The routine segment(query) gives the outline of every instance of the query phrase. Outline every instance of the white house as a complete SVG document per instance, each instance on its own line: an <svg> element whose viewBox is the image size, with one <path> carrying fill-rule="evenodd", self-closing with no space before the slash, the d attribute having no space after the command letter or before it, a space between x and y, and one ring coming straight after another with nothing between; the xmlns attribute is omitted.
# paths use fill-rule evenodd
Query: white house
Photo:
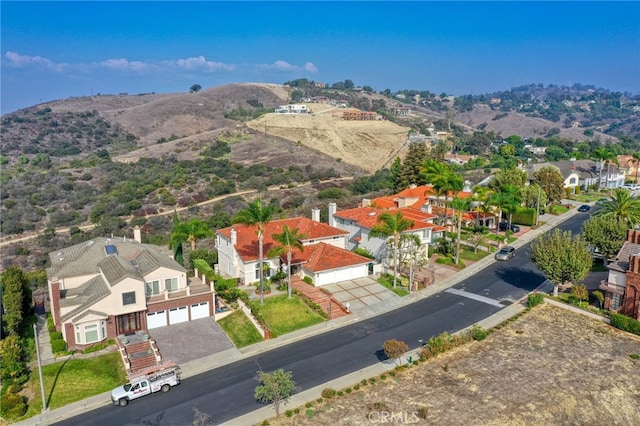
<svg viewBox="0 0 640 426"><path fill-rule="evenodd" d="M289 104L287 105L283 105L276 108L274 112L278 114L305 114L309 113L307 105L303 104Z"/></svg>

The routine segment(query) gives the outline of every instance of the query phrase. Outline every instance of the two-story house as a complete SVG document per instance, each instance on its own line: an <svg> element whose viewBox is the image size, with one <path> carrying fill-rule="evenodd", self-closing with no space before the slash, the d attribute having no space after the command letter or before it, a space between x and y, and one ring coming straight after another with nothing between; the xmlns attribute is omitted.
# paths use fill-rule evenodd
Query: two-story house
<svg viewBox="0 0 640 426"><path fill-rule="evenodd" d="M263 269L266 278L280 270L286 269L286 255L279 257L268 256L271 249L279 245L272 236L281 233L285 225L290 229L296 229L305 237L300 241L303 246L303 251L295 249L292 254L292 273L303 278L307 276L311 277L314 285L318 286L368 276L370 269L371 260L346 249L346 236L348 232L321 222L319 209L313 209L312 219L301 217L269 221L265 226L263 244ZM260 274L259 245L255 226L236 224L229 227L217 230L216 245L218 252L218 273L225 277L234 277L246 284L257 282Z"/></svg>
<svg viewBox="0 0 640 426"><path fill-rule="evenodd" d="M616 260L608 265L609 273L606 281L602 281L599 288L605 292L605 308L611 311L616 311L640 321L640 230L629 230L627 234L627 240L622 247L616 257Z"/></svg>
<svg viewBox="0 0 640 426"><path fill-rule="evenodd" d="M125 334L210 316L214 316L214 285L204 285L197 279L188 279L185 269L169 256L161 253L158 247L140 243L140 232L136 229L134 240L121 238L98 238L49 253L51 267L47 268L48 288L52 314L56 329L62 333L69 349L82 349L96 343Z"/></svg>

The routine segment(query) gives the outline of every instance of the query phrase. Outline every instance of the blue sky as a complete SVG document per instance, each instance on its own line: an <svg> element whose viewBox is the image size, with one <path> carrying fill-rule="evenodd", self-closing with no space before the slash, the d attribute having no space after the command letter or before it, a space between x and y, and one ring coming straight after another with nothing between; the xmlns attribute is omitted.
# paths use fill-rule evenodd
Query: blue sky
<svg viewBox="0 0 640 426"><path fill-rule="evenodd" d="M621 92L640 93L640 2L306 2L1 2L1 114L50 100L96 94L185 92L196 82L205 88L236 82L263 82L280 83L302 77L329 83L351 79L357 85L369 85L378 90L416 89L456 95L488 93L530 83L565 85L581 83Z"/></svg>

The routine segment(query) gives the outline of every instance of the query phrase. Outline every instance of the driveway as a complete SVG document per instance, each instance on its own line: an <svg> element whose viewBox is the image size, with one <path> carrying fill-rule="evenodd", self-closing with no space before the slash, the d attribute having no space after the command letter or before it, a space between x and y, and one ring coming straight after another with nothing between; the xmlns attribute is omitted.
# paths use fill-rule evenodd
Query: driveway
<svg viewBox="0 0 640 426"><path fill-rule="evenodd" d="M333 297L339 301L344 307L349 306L349 310L357 314L362 309L392 299L401 298L394 293L380 284L373 277L365 277L323 286L326 290L332 293Z"/></svg>
<svg viewBox="0 0 640 426"><path fill-rule="evenodd" d="M149 330L149 334L157 343L163 361L173 361L179 365L186 362L212 355L216 353L235 348L233 344L213 318L203 318L195 320Z"/></svg>

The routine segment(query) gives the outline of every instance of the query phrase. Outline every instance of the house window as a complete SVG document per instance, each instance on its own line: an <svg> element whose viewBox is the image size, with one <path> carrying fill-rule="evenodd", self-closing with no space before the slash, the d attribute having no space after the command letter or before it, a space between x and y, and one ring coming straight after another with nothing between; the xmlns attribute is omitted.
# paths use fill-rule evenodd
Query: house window
<svg viewBox="0 0 640 426"><path fill-rule="evenodd" d="M136 302L135 292L136 291L132 292L123 293L122 296L123 305L128 305L137 303Z"/></svg>
<svg viewBox="0 0 640 426"><path fill-rule="evenodd" d="M176 278L168 278L170 279L165 279L165 287L167 291L172 292L177 291L179 288L178 283L178 279Z"/></svg>
<svg viewBox="0 0 640 426"><path fill-rule="evenodd" d="M145 285L145 293L147 296L156 295L160 294L160 284L159 280L154 280L156 281L146 282Z"/></svg>
<svg viewBox="0 0 640 426"><path fill-rule="evenodd" d="M611 302L610 311L614 311L620 308L622 300L622 296L618 294L612 294L611 298Z"/></svg>
<svg viewBox="0 0 640 426"><path fill-rule="evenodd" d="M263 278L267 278L271 276L271 269L269 263L264 262L263 265ZM255 273L255 279L258 280L260 279L259 270L259 264L256 264Z"/></svg>
<svg viewBox="0 0 640 426"><path fill-rule="evenodd" d="M577 178L574 177L570 178L570 184L572 184L572 185L576 183L576 179Z"/></svg>
<svg viewBox="0 0 640 426"><path fill-rule="evenodd" d="M80 344L89 344L97 342L106 339L106 334L105 321L90 323L86 324L76 325L76 342Z"/></svg>

